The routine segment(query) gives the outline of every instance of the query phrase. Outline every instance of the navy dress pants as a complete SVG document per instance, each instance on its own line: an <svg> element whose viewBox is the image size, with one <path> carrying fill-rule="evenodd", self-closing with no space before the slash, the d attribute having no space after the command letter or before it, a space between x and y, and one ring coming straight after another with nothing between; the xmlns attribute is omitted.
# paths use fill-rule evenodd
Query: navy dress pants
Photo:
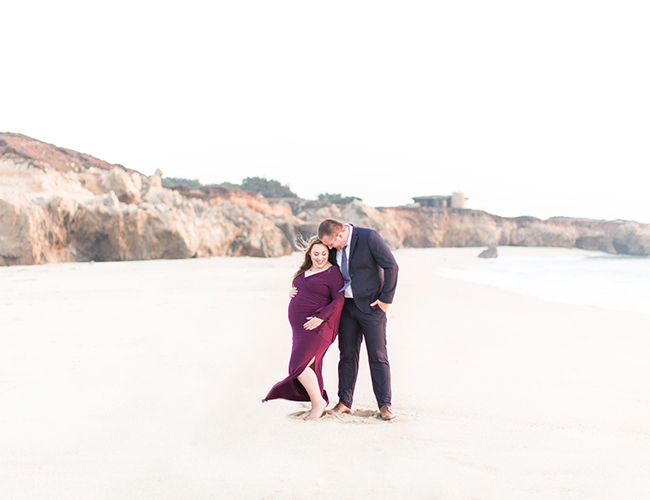
<svg viewBox="0 0 650 500"><path fill-rule="evenodd" d="M339 341L340 359L338 367L339 383L339 401L351 409L358 372L360 348L362 339L365 341L370 367L373 389L379 408L385 405L391 405L391 383L390 368L387 352L386 331L387 321L386 314L378 306L374 307L370 313L364 313L355 305L353 299L346 299L340 322L338 337Z"/></svg>

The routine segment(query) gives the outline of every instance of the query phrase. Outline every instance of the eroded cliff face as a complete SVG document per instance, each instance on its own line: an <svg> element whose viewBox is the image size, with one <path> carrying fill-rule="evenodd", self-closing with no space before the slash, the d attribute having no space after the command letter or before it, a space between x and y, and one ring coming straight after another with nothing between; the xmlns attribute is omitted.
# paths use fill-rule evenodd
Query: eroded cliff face
<svg viewBox="0 0 650 500"><path fill-rule="evenodd" d="M187 196L161 186L161 171L151 177L78 153L53 146L16 134L0 134L0 265L38 264L52 262L136 260L167 258L171 259L223 255L242 255L262 257L272 257L289 254L292 247L285 235L275 224L275 218L263 212L274 213L264 198L233 190L219 200Z"/></svg>
<svg viewBox="0 0 650 500"><path fill-rule="evenodd" d="M378 230L392 248L413 247L554 246L642 256L650 254L650 225L627 221L602 221L562 218L543 220L530 217L504 218L475 210L421 208L414 206L375 209L355 200L344 205L297 199L271 200L236 189L208 186L195 190L184 187L166 189L161 184L161 171L150 177L117 165L112 165L84 154L60 148L16 134L0 134L0 265L38 264L52 262L169 259L224 255L267 257L286 255L296 248L296 235L306 239L315 234L323 218L333 218Z"/></svg>
<svg viewBox="0 0 650 500"><path fill-rule="evenodd" d="M340 209L343 219L357 225L378 229L391 248L412 247L420 248L435 247L525 246L541 246L574 248L640 256L650 255L650 225L629 221L604 221L564 218L554 218L543 220L531 217L503 218L482 211L462 209L438 209L415 207L401 207L373 209L355 201Z"/></svg>

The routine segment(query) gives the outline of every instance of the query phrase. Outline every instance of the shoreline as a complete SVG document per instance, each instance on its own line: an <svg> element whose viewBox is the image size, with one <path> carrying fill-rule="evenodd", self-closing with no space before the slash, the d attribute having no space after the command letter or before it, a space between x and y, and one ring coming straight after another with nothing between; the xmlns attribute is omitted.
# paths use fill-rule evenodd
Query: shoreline
<svg viewBox="0 0 650 500"><path fill-rule="evenodd" d="M464 258L452 260L446 266L437 266L431 270L437 275L470 283L487 285L506 292L556 303L592 307L608 310L650 315L650 307L644 299L645 292L650 283L650 258L642 256L614 255L603 252L575 249L539 248L522 250L518 247L498 247L499 257L491 259L472 259L471 252L463 252ZM645 268L631 263L648 264Z"/></svg>

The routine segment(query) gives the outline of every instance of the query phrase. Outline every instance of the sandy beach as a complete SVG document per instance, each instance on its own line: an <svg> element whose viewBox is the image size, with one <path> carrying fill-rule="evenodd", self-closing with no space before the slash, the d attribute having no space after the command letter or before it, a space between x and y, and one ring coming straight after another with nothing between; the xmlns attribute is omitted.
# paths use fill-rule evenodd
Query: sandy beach
<svg viewBox="0 0 650 500"><path fill-rule="evenodd" d="M277 259L217 258L191 260L61 264L0 269L0 496L3 500L204 499L393 499L462 500L638 499L650 496L650 316L548 302L436 275L431 268L453 266L477 256L481 249L406 249L395 252L401 270L395 302L389 309L388 336L396 419L389 423L378 419L364 353L352 414L305 423L294 416L308 405L286 401L260 402L272 385L286 375L291 340L287 311L290 278L301 258L298 254ZM338 347L334 343L325 357L324 379L333 404L336 400ZM566 255L579 250L500 247L501 255Z"/></svg>

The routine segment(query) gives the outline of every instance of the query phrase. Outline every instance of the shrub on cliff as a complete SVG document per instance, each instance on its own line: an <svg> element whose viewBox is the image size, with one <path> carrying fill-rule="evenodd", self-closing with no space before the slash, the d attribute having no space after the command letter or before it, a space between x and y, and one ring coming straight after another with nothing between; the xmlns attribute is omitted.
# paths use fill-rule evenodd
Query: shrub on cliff
<svg viewBox="0 0 650 500"><path fill-rule="evenodd" d="M266 198L297 198L296 194L292 192L288 186L282 184L276 180L267 180L266 178L256 177L247 177L242 181L241 188L242 190L261 194Z"/></svg>
<svg viewBox="0 0 650 500"><path fill-rule="evenodd" d="M299 198L296 194L292 192L288 186L282 184L276 180L259 177L247 177L239 184L225 182L217 185L229 189L236 188L250 192L258 193L267 198ZM191 179L166 177L161 180L164 187L171 188L187 185L191 189L199 189L205 186L197 179Z"/></svg>
<svg viewBox="0 0 650 500"><path fill-rule="evenodd" d="M202 186L201 182L197 179L190 179L169 177L165 177L161 179L162 185L167 188L171 188L182 185L187 185L191 189L198 189Z"/></svg>
<svg viewBox="0 0 650 500"><path fill-rule="evenodd" d="M325 201L330 203L344 205L356 200L362 201L362 199L357 197L349 196L345 196L345 197L340 194L323 193L318 195L318 201Z"/></svg>

